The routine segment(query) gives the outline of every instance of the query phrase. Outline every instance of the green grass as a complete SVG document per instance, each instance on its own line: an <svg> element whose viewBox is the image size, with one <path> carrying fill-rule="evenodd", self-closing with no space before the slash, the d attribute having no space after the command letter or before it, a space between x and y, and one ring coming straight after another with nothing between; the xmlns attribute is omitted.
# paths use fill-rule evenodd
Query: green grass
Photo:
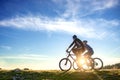
<svg viewBox="0 0 120 80"><path fill-rule="evenodd" d="M65 72L57 70L45 71L23 71L19 72L9 71L1 70L0 73L0 80L12 80L13 76L15 76L17 74L23 78L23 80L120 80L120 70L109 70L93 71L88 71L84 72L76 71L71 71Z"/></svg>

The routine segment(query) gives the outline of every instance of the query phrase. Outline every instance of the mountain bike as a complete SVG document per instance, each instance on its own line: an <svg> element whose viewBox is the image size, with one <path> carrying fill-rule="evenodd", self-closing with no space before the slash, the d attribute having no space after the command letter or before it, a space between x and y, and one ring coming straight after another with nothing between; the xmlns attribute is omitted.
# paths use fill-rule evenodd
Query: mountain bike
<svg viewBox="0 0 120 80"><path fill-rule="evenodd" d="M99 58L87 58L83 56L80 58L80 61L77 61L74 54L71 54L71 51L68 51L67 53L67 57L66 58L62 58L59 63L59 68L63 71L69 71L73 66L73 69L77 70L80 68L76 65L79 64L81 65L81 69L86 70L90 70L94 69L95 70L99 70L103 68L103 61Z"/></svg>

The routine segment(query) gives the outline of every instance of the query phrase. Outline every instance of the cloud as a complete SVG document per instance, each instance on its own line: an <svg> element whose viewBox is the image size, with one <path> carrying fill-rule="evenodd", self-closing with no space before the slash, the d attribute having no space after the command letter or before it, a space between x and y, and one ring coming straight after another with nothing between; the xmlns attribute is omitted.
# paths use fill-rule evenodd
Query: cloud
<svg viewBox="0 0 120 80"><path fill-rule="evenodd" d="M1 45L0 48L3 49L7 50L11 50L13 48L11 46Z"/></svg>
<svg viewBox="0 0 120 80"><path fill-rule="evenodd" d="M89 0L53 0L54 3L58 5L62 8L64 8L64 10L62 14L59 14L66 18L73 17L79 17L77 16L82 17L92 14L97 11L102 11L107 9L112 8L118 5L119 5L119 0L91 0L93 1ZM58 10L57 12L59 12Z"/></svg>
<svg viewBox="0 0 120 80"><path fill-rule="evenodd" d="M0 59L9 59L22 60L48 60L50 58L48 56L35 54L22 54L24 55L19 55L15 56L17 55L7 56L0 56Z"/></svg>
<svg viewBox="0 0 120 80"><path fill-rule="evenodd" d="M110 8L114 7L114 6L118 5L118 0L92 0L94 1L86 0L52 0L52 1L59 6L58 10L61 8L65 10L61 13L61 12L62 11L57 11L60 12L60 16L59 17L51 18L44 16L32 16L28 15L20 17L20 16L15 17L10 19L1 20L0 23L0 27L9 27L21 29L26 30L40 31L42 30L54 32L65 32L71 34L77 34L84 37L91 38L97 38L101 39L104 38L110 34L113 28L113 27L118 26L120 25L120 21L118 20L108 20L101 18L97 19L79 18L78 17L86 16L95 12L96 11L104 10Z"/></svg>
<svg viewBox="0 0 120 80"><path fill-rule="evenodd" d="M45 18L38 16L27 16L23 17L18 17L6 20L4 20L0 21L0 26L9 27L17 28L26 30L39 31L43 30L55 32L61 32L59 31L65 32L71 34L77 34L84 37L85 35L85 37L94 38L103 38L108 35L110 31L107 30L109 30L116 26L119 26L120 25L119 20L113 20L97 19L78 19L80 20L76 19L68 20L61 18L52 19L50 18L45 17ZM7 48L9 48L8 46Z"/></svg>
<svg viewBox="0 0 120 80"><path fill-rule="evenodd" d="M92 4L93 8L94 6L93 10L102 10L111 8L117 5L118 5L118 1L120 0L101 0L97 1L99 0L94 0Z"/></svg>

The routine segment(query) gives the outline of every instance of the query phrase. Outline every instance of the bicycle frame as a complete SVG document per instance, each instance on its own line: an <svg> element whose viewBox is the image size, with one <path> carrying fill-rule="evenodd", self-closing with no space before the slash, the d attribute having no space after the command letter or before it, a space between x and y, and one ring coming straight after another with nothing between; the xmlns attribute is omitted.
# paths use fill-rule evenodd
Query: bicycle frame
<svg viewBox="0 0 120 80"><path fill-rule="evenodd" d="M76 56L73 54L69 54L72 52L70 51L68 52L66 53L68 53L67 58L68 60L69 56L72 60L76 61L76 60L75 57L74 59L72 55Z"/></svg>
<svg viewBox="0 0 120 80"><path fill-rule="evenodd" d="M68 52L66 53L68 53L67 58L68 60L69 58L70 57L75 63L76 61L76 59L72 57L76 55L70 53L72 52L70 51ZM82 59L85 58L89 59L89 58L81 55L80 57L84 57ZM66 63L67 65L67 60ZM92 59L91 57L90 59ZM80 63L81 65L81 62ZM81 60L81 59L80 59L80 60Z"/></svg>
<svg viewBox="0 0 120 80"><path fill-rule="evenodd" d="M73 68L76 70L78 69L79 63L82 64L83 66L82 66L82 69L84 69L84 70L91 70L91 69L99 70L102 69L103 66L103 61L100 58L92 58L92 57L87 57L83 55L83 56L82 55L80 56L80 61L76 61L76 57L75 54L71 53L71 50L70 51L67 51L67 55L66 58L61 59L59 63L59 66L62 71L67 71L70 70L73 65ZM97 62L100 62L101 65L100 66L98 66L94 64L96 59ZM69 68L66 69L64 67L62 67L62 61L63 61L63 66L67 66L67 65L70 65ZM85 58L85 62L81 62L84 61L84 58ZM82 57L84 57L82 58ZM66 61L64 62L64 61ZM74 62L72 63L72 62ZM70 63L68 64L68 63ZM75 66L77 66L75 67ZM75 56L75 57L74 56ZM86 61L87 61L87 62Z"/></svg>

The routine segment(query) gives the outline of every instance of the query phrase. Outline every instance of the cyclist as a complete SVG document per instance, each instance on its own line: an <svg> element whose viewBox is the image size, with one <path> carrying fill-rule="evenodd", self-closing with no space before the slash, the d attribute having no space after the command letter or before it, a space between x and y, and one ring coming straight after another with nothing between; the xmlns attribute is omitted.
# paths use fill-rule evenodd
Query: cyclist
<svg viewBox="0 0 120 80"><path fill-rule="evenodd" d="M84 39L83 43L86 51L84 55L84 56L89 58L90 57L94 54L94 52L91 46L86 43L89 41L85 40Z"/></svg>
<svg viewBox="0 0 120 80"><path fill-rule="evenodd" d="M66 51L67 53L69 49L71 48L72 51L75 54L77 62L78 63L79 60L81 55L85 50L83 42L80 39L78 39L76 35L73 35L73 42L70 45ZM79 69L81 67L80 64L77 64L79 66ZM72 47L72 48L71 47Z"/></svg>
<svg viewBox="0 0 120 80"><path fill-rule="evenodd" d="M88 66L92 66L92 63L88 63L87 60L87 59L92 60L90 59L94 52L91 46L87 44L87 40L84 40L83 43L85 48L85 52L83 56L87 57L86 58L86 60L85 61Z"/></svg>

